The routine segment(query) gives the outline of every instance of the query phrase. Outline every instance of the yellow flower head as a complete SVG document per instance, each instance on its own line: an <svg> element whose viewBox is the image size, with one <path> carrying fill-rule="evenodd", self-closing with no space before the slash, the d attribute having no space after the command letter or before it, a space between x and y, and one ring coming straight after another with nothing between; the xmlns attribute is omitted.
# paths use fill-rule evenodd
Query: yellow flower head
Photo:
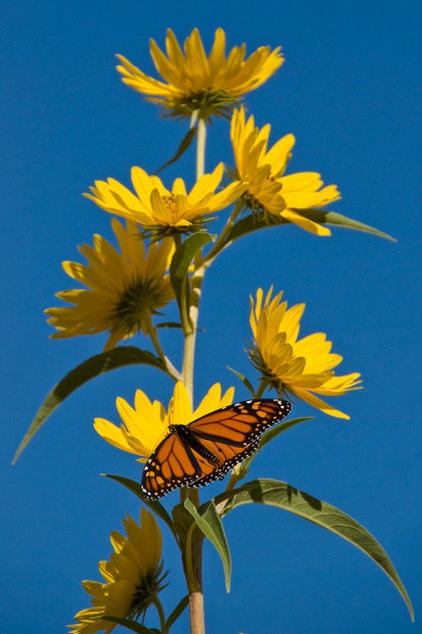
<svg viewBox="0 0 422 634"><path fill-rule="evenodd" d="M199 178L188 194L184 182L180 177L175 180L171 191L165 188L160 178L156 176L149 176L141 167L133 167L131 173L135 194L114 179L95 182L95 187L91 187L91 194L84 194L104 210L138 223L155 236L166 235L177 232L188 232L196 230L202 226L208 214L218 211L231 204L245 190L242 183L233 183L216 194L215 191L220 184L224 170L224 164L220 163L211 174L206 174Z"/></svg>
<svg viewBox="0 0 422 634"><path fill-rule="evenodd" d="M214 384L202 400L198 407L194 410L186 389L183 383L177 382L167 410L159 401L151 402L145 393L138 389L135 396L134 409L121 397L116 398L116 406L122 421L120 427L102 418L95 418L94 428L103 439L119 449L141 456L139 462L145 462L157 446L165 437L169 426L173 424L187 424L208 413L221 408L232 403L234 398L234 388L229 388L222 396L220 383Z"/></svg>
<svg viewBox="0 0 422 634"><path fill-rule="evenodd" d="M150 40L150 52L156 68L164 82L148 76L122 56L117 55L122 65L117 66L117 70L121 73L123 82L143 94L148 95L148 100L162 105L168 113L189 118L194 111L199 111L200 117L205 119L212 115L220 115L227 116L232 106L246 93L257 88L273 75L283 62L280 47L271 52L270 46L260 47L245 60L246 46L234 47L226 58L225 53L225 31L220 28L216 29L214 44L207 58L198 29L194 28L190 36L186 38L183 52L173 32L167 29L166 48L167 57L154 40Z"/></svg>
<svg viewBox="0 0 422 634"><path fill-rule="evenodd" d="M69 634L93 634L99 631L103 631L108 634L117 626L111 622L100 618L107 615L123 618L139 618L146 610L163 587L162 583L165 576L162 572L163 566L161 559L162 539L159 527L152 514L141 507L139 524L128 515L123 521L127 537L117 532L112 532L110 538L114 551L110 556L110 560L99 562L99 571L104 579L104 582L82 581L83 588L92 596L91 602L93 607L78 612L74 618L79 622L69 626Z"/></svg>
<svg viewBox="0 0 422 634"><path fill-rule="evenodd" d="M283 292L272 297L272 287L264 298L262 289L258 289L255 304L251 297L250 323L254 339L249 351L249 355L254 366L261 372L263 381L268 385L277 389L280 393L284 390L328 414L336 417L349 419L349 416L329 405L315 395L332 396L341 395L351 390L358 389L360 373L353 373L342 376L335 376L334 368L343 360L340 355L331 353L332 342L328 341L324 333L315 333L299 340L300 321L306 304L300 304L287 309L287 302L281 302Z"/></svg>
<svg viewBox="0 0 422 634"><path fill-rule="evenodd" d="M308 231L322 236L331 234L330 230L307 217L307 209L322 207L340 199L340 194L335 185L324 186L319 174L314 172L304 172L283 176L295 142L294 136L289 134L281 138L271 149L267 150L271 128L269 123L259 130L255 125L253 115L246 121L243 107L233 113L231 127L231 138L236 166L237 178L246 182L246 190L243 195L244 205L256 211L278 215Z"/></svg>
<svg viewBox="0 0 422 634"><path fill-rule="evenodd" d="M140 239L135 224L128 222L126 228L116 219L112 219L112 227L120 247L120 253L106 240L98 235L94 235L94 247L84 245L78 248L88 261L88 266L73 262L63 262L63 268L69 276L87 286L87 289L77 289L59 292L56 296L74 305L69 307L49 308L44 311L49 317L48 321L59 331L53 334L51 338L65 338L81 335L95 334L106 331L111 332L104 349L110 349L117 345L121 340L132 336L141 330L147 335L151 326L151 316L168 303L174 296L169 277L167 273L174 250L174 245L171 239L164 240L161 244L155 243L146 248L144 242Z"/></svg>

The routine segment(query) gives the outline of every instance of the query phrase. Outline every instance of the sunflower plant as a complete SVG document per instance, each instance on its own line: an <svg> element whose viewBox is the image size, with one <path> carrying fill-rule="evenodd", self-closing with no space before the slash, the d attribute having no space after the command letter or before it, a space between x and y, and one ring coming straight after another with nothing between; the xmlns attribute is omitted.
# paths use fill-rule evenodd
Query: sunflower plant
<svg viewBox="0 0 422 634"><path fill-rule="evenodd" d="M48 394L17 451L15 460L34 434L65 398L87 381L107 371L140 364L158 369L175 385L169 403L154 400L139 387L131 404L118 395L116 421L96 417L93 427L100 437L142 465L142 482L120 475L108 476L129 489L140 501L140 518L124 518L125 534L111 532L112 554L99 563L100 580L82 582L92 604L76 613L70 633L112 632L118 624L134 632L167 634L188 606L191 634L205 633L202 561L202 543L208 538L221 557L227 591L230 587L231 565L230 552L223 525L224 516L244 504L266 504L297 515L349 541L376 562L396 586L413 617L411 601L391 561L377 540L359 523L339 509L280 480L248 479L248 466L266 444L310 417L282 420L300 400L319 413L348 420L349 416L331 403L332 399L362 387L359 373L338 374L337 369L343 359L323 331L299 337L305 303L289 307L277 280L277 288L258 289L250 301L251 336L244 360L251 364L248 377L239 370L232 371L248 400L235 399L235 386L223 390L220 381L215 381L204 395L194 398L194 365L202 287L206 272L221 252L246 235L277 225L280 236L286 223L314 234L315 239L332 234L330 228L340 226L391 238L378 230L326 208L341 198L336 184L325 185L318 171L288 173L288 164L296 139L289 133L269 147L270 124L257 128L253 114L247 117L243 99L267 81L283 64L281 49L262 46L247 57L245 44L225 53L225 32L218 28L208 56L196 28L180 47L174 33L168 29L164 53L152 39L149 49L159 77L150 77L120 54L118 69L123 82L163 109L165 116L189 119L188 132L173 156L165 157L163 168L176 161L196 139L196 180L189 192L181 175L171 184L139 165L131 169L131 189L112 178L96 180L85 195L111 216L112 242L99 235L79 249L86 262L63 261L65 274L82 287L58 292L55 296L68 304L45 309L56 338L107 334L103 350L71 370ZM206 131L212 117L228 118L227 139L233 153L233 164L218 163L209 173L205 172ZM160 595L172 581L162 559L162 527L179 551L187 592L170 586L173 610L166 616ZM172 360L161 343L161 332L169 327L181 346L181 361ZM165 321L166 309L173 304L178 312L178 323ZM206 499L207 483L220 481L220 492ZM158 611L159 629L147 626L151 609ZM134 336L142 337L142 347L133 343Z"/></svg>

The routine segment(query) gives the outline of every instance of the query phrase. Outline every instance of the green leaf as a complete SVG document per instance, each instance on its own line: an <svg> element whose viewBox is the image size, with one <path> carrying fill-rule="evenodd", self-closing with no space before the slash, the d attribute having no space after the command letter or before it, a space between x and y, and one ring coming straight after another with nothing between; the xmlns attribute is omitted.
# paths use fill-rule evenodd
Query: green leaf
<svg viewBox="0 0 422 634"><path fill-rule="evenodd" d="M245 460L242 465L242 468L239 475L243 477L247 474L249 466L253 460L263 448L267 444L282 433L295 426L303 422L314 420L314 417L303 417L301 418L292 419L278 425L276 425L267 430L261 437L257 451L247 458Z"/></svg>
<svg viewBox="0 0 422 634"><path fill-rule="evenodd" d="M106 477L118 482L127 488L132 492L162 520L166 523L174 535L173 523L171 518L164 507L160 502L147 499L143 494L139 483L131 479L117 475L103 474Z"/></svg>
<svg viewBox="0 0 422 634"><path fill-rule="evenodd" d="M197 525L202 532L210 541L214 546L219 554L223 564L225 579L226 591L230 592L231 566L231 559L230 552L221 519L217 511L213 500L202 507L199 514L191 500L186 499L184 503L185 507L194 519Z"/></svg>
<svg viewBox="0 0 422 634"><path fill-rule="evenodd" d="M250 391L253 398L255 398L255 391L251 383L247 378L246 376L239 372L228 366L226 366L228 370L234 373L241 381L246 388Z"/></svg>
<svg viewBox="0 0 422 634"><path fill-rule="evenodd" d="M132 346L122 346L96 355L83 362L71 371L50 391L36 414L15 455L12 464L16 462L20 454L45 421L53 412L69 395L86 382L106 372L122 367L135 364L147 364L167 373L167 369L160 359L151 353Z"/></svg>
<svg viewBox="0 0 422 634"><path fill-rule="evenodd" d="M276 425L267 430L262 436L260 441L259 450L260 450L267 444L280 434L297 425L301 423L309 421L314 420L314 417L303 417L299 418L288 420L278 425ZM254 454L250 457L253 458L255 454Z"/></svg>
<svg viewBox="0 0 422 634"><path fill-rule="evenodd" d="M177 536L180 549L183 555L186 549L186 541L188 533L192 526L192 518L190 514L186 509L183 503L178 503L173 507L172 512L172 517L174 529Z"/></svg>
<svg viewBox="0 0 422 634"><path fill-rule="evenodd" d="M221 494L214 499L219 513L224 515L235 507L245 504L265 504L281 508L322 527L346 540L358 548L374 561L385 573L396 587L407 605L412 621L415 619L412 604L405 588L400 578L388 556L382 547L372 535L362 526L352 518L333 506L317 499L283 482L266 479L259 479L245 484L239 488Z"/></svg>
<svg viewBox="0 0 422 634"><path fill-rule="evenodd" d="M305 217L320 224L325 224L347 228L369 233L394 241L396 240L390 235L370 226L332 211L324 211L320 209L312 208L297 210L296 211ZM225 237L224 246L227 246L231 242L247 234L257 230L279 225L288 224L292 223L282 216L276 216L269 213L266 216L262 213L255 213L242 218L233 225Z"/></svg>
<svg viewBox="0 0 422 634"><path fill-rule="evenodd" d="M332 211L325 211L315 208L310 208L302 210L295 210L305 217L310 219L320 224L325 224L347 228L373 234L391 241L396 242L396 239L388 234L373 227L360 222Z"/></svg>
<svg viewBox="0 0 422 634"><path fill-rule="evenodd" d="M175 328L179 329L182 327L180 323L178 322L164 322L156 324L156 328Z"/></svg>
<svg viewBox="0 0 422 634"><path fill-rule="evenodd" d="M126 618L105 615L101 616L101 620L112 622L122 626L138 634L160 634L160 631L154 628L152 629L146 627L140 623Z"/></svg>
<svg viewBox="0 0 422 634"><path fill-rule="evenodd" d="M172 286L175 293L181 314L187 316L189 305L189 297L187 293L186 282L189 268L196 253L205 245L215 239L209 233L203 232L198 232L188 237L176 250L173 256L170 268L170 277Z"/></svg>
<svg viewBox="0 0 422 634"><path fill-rule="evenodd" d="M188 130L188 131L182 140L174 156L170 159L157 170L156 170L155 174L158 174L167 167L178 160L186 151L190 146L197 133L197 128L195 127Z"/></svg>
<svg viewBox="0 0 422 634"><path fill-rule="evenodd" d="M168 618L166 622L166 631L170 631L171 627L180 616L189 604L189 595L186 595L179 603L172 612Z"/></svg>

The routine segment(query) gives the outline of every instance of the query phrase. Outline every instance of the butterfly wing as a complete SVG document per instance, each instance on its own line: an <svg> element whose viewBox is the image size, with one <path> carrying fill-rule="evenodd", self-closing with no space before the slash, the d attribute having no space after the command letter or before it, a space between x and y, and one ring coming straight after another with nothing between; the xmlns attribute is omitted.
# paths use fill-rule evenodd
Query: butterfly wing
<svg viewBox="0 0 422 634"><path fill-rule="evenodd" d="M205 460L201 460L202 473L198 479L192 479L190 486L198 487L203 486L216 479L221 479L236 465L254 453L258 448L261 435L267 429L287 416L291 409L291 404L281 399L258 399L236 403L201 417L189 425L189 430L202 445L218 459L217 464L211 464Z"/></svg>
<svg viewBox="0 0 422 634"><path fill-rule="evenodd" d="M203 486L216 479L222 479L229 470L257 450L262 433L268 428L288 415L292 406L289 402L279 399L261 399L241 402L219 409L200 418L187 425L175 425L170 428L170 433L157 447L148 460L144 468L141 485L143 493L150 499L158 499L176 488L184 486L198 487Z"/></svg>
<svg viewBox="0 0 422 634"><path fill-rule="evenodd" d="M190 447L173 431L158 445L145 464L142 476L141 487L144 494L150 499L158 499L176 488L184 486L191 486L191 481L196 479L202 475L202 469L198 464Z"/></svg>

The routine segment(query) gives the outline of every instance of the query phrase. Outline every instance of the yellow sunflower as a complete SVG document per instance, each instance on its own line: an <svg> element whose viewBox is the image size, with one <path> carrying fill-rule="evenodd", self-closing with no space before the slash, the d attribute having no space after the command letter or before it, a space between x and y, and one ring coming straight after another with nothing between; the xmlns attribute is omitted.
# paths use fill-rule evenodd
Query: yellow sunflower
<svg viewBox="0 0 422 634"><path fill-rule="evenodd" d="M334 408L316 396L339 396L351 390L360 389L360 373L353 373L341 376L335 376L334 368L342 362L342 356L331 353L332 343L328 341L324 333L315 333L299 340L300 321L306 304L300 304L287 309L287 302L281 302L283 291L272 297L272 287L264 298L262 289L258 289L255 302L251 297L250 323L254 339L249 351L249 355L253 364L261 373L263 381L280 392L285 391L330 415L341 418L350 419L348 415Z"/></svg>
<svg viewBox="0 0 422 634"><path fill-rule="evenodd" d="M307 209L323 207L341 198L335 185L324 186L319 174L314 172L304 172L283 176L295 142L294 136L289 134L281 138L271 149L267 149L271 127L268 123L260 130L255 125L253 116L245 120L245 112L242 108L233 113L231 127L231 136L236 168L236 178L246 183L246 190L243 196L244 205L254 210L281 216L308 231L321 236L331 235L330 230L307 217Z"/></svg>
<svg viewBox="0 0 422 634"><path fill-rule="evenodd" d="M202 400L198 407L194 409L183 382L177 382L167 410L159 401L151 402L145 393L138 389L135 396L134 408L119 396L116 400L116 407L123 423L118 427L105 419L95 418L94 428L102 438L117 448L139 456L139 462L145 462L159 443L166 435L169 426L173 424L187 424L208 413L231 404L234 398L234 387L230 387L223 395L219 383L214 384Z"/></svg>
<svg viewBox="0 0 422 634"><path fill-rule="evenodd" d="M271 51L269 46L260 47L245 60L246 46L234 47L226 58L225 52L226 38L224 30L220 28L216 30L214 43L208 58L205 52L198 29L194 28L190 36L186 38L183 52L173 32L167 29L166 46L167 57L154 40L150 40L150 52L157 71L163 77L164 82L148 76L121 55L117 55L122 65L117 66L117 70L122 74L122 81L144 95L148 95L148 100L162 105L168 113L178 116L190 117L193 111L199 111L199 116L205 119L212 115L227 115L232 107L246 93L257 88L270 78L283 62L280 48Z"/></svg>
<svg viewBox="0 0 422 634"><path fill-rule="evenodd" d="M167 235L178 231L187 232L201 228L208 214L218 211L226 207L243 193L244 187L243 183L233 183L219 192L215 193L222 179L224 170L224 164L220 163L211 174L206 174L199 178L188 194L184 182L180 177L175 180L171 191L165 188L160 178L156 176L149 176L141 167L133 167L131 173L133 185L136 195L116 180L111 178L106 181L95 181L95 187L91 187L91 194L84 194L106 211L126 218L139 224L147 230L157 235Z"/></svg>
<svg viewBox="0 0 422 634"><path fill-rule="evenodd" d="M148 249L140 238L135 224L128 222L126 228L116 219L112 219L112 227L120 248L120 253L106 240L100 235L94 235L94 246L83 245L78 249L87 259L88 265L65 261L62 265L68 275L89 288L64 291L55 294L59 298L74 305L66 307L49 308L44 311L49 317L48 322L58 330L50 338L66 338L81 335L95 334L106 331L110 333L104 350L111 349L123 339L129 338L141 330L147 334L151 325L151 316L166 305L174 296L169 277L167 273L174 250L174 242L169 238L160 243L151 244Z"/></svg>
<svg viewBox="0 0 422 634"><path fill-rule="evenodd" d="M107 615L122 618L137 619L144 614L163 587L163 564L161 560L162 540L160 529L152 514L141 507L139 524L128 515L123 521L127 537L115 531L111 533L110 539L114 550L109 561L100 561L99 571L104 579L104 582L90 581L82 581L83 588L91 595L92 607L78 612L74 617L79 623L69 625L69 634L93 634L99 631L109 634L117 625L101 618Z"/></svg>

